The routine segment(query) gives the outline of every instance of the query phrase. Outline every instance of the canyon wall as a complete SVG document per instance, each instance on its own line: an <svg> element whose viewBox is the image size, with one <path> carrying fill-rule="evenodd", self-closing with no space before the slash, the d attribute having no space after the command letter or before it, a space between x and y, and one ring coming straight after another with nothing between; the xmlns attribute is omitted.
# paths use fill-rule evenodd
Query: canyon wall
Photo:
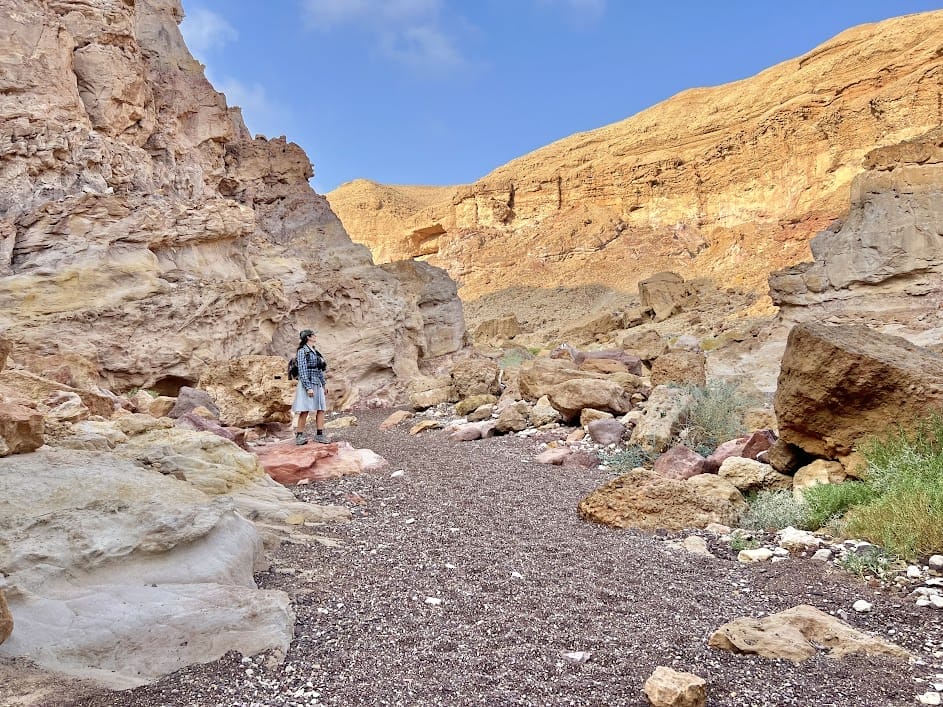
<svg viewBox="0 0 943 707"><path fill-rule="evenodd" d="M333 366L328 389L336 405L397 400L405 382L464 346L464 321L454 285L443 271L418 262L391 272L375 267L368 249L352 242L325 199L308 186L314 169L301 148L284 140L250 136L239 113L206 80L202 66L190 56L177 26L184 16L179 0L6 0L0 9L0 287L0 333L12 343L12 363L78 385L98 384L122 391L136 385L174 394L181 384L194 384L209 362L250 354L292 354L300 327L320 328L319 343Z"/></svg>
<svg viewBox="0 0 943 707"><path fill-rule="evenodd" d="M709 277L720 285L765 291L768 272L808 259L810 238L847 212L850 184L863 171L862 159L876 148L897 145L943 123L943 10L852 28L802 56L732 84L689 90L623 121L561 140L514 160L472 184L455 187L436 203L422 205L408 187L391 187L358 180L326 195L350 234L383 258L421 257L450 271L466 301L512 286L545 287L599 284L619 291L633 291L637 281L659 271L672 270L688 278ZM401 208L412 201L418 206L411 212Z"/></svg>

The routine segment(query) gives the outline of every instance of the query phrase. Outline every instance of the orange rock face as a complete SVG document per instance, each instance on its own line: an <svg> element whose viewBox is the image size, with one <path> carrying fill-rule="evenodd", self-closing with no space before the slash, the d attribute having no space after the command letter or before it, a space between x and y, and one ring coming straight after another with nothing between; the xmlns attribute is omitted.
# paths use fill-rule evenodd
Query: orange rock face
<svg viewBox="0 0 943 707"><path fill-rule="evenodd" d="M352 238L368 245L379 260L418 256L443 267L461 284L460 294L467 301L511 286L548 287L598 283L624 292L652 273L669 269L687 278L708 276L722 285L764 289L768 272L809 258L808 240L848 210L850 181L862 171L862 158L875 147L894 145L938 126L942 60L937 39L943 32L943 10L852 28L804 55L768 69L751 78L717 87L692 89L618 123L564 139L507 163L473 184L447 190L424 187L396 187L353 181L326 195Z"/></svg>

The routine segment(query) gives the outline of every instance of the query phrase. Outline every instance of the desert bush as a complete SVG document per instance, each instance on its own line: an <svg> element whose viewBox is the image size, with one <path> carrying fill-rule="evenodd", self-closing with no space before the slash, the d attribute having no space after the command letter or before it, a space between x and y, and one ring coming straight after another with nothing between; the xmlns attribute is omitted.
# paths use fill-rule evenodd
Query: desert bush
<svg viewBox="0 0 943 707"><path fill-rule="evenodd" d="M745 433L746 429L743 424L743 417L746 410L758 404L758 400L741 392L735 385L721 381L711 381L705 386L688 386L684 389L693 399L693 403L685 421L678 440L704 456L709 455L722 443Z"/></svg>
<svg viewBox="0 0 943 707"><path fill-rule="evenodd" d="M869 485L863 482L855 481L848 481L838 484L820 484L804 489L803 494L804 505L806 509L806 530L816 530L839 520L846 512L850 508L868 503L876 494Z"/></svg>
<svg viewBox="0 0 943 707"><path fill-rule="evenodd" d="M881 579L888 579L895 575L899 565L894 558L883 552L877 552L859 553L852 551L840 558L836 563L841 567L851 573L863 578L871 576Z"/></svg>
<svg viewBox="0 0 943 707"><path fill-rule="evenodd" d="M525 361L535 358L534 354L527 349L521 348L511 348L505 350L498 362L499 367L503 369L514 369L519 368Z"/></svg>
<svg viewBox="0 0 943 707"><path fill-rule="evenodd" d="M612 470L618 473L627 473L637 467L651 468L654 461L654 456L649 452L637 445L629 445L624 449L608 454L603 454L601 458L601 462Z"/></svg>
<svg viewBox="0 0 943 707"><path fill-rule="evenodd" d="M866 539L883 547L890 553L906 559L911 559L943 551L943 413L935 413L908 429L900 428L887 437L872 439L858 446L868 463L865 483L873 495L866 501L849 509L842 524L844 534Z"/></svg>
<svg viewBox="0 0 943 707"><path fill-rule="evenodd" d="M740 523L742 527L756 530L769 529L780 529L790 526L797 528L807 529L808 524L807 519L808 509L804 503L795 499L791 491L781 489L761 491L747 498L749 507Z"/></svg>

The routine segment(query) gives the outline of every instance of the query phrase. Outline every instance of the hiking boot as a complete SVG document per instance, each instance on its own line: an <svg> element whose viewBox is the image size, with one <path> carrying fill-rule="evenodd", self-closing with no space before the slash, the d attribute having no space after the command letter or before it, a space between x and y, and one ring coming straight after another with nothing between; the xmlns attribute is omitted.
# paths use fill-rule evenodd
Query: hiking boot
<svg viewBox="0 0 943 707"><path fill-rule="evenodd" d="M320 433L315 436L315 441L319 443L326 444L330 442L329 438L323 433Z"/></svg>
<svg viewBox="0 0 943 707"><path fill-rule="evenodd" d="M295 432L295 444L301 446L299 445L304 445L309 441L303 432Z"/></svg>

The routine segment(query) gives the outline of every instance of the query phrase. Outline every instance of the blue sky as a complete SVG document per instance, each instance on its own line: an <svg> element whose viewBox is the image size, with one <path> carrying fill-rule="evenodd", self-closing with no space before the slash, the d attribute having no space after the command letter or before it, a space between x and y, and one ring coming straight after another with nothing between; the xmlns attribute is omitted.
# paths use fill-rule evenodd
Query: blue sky
<svg viewBox="0 0 943 707"><path fill-rule="evenodd" d="M240 105L251 133L275 137L282 135L303 147L316 168L312 185L321 194L358 176L389 184L458 184L472 182L510 160L566 136L624 119L687 88L716 85L752 76L763 69L806 52L846 28L895 16L937 9L942 3L917 0L668 0L657 2L626 0L275 0L182 0L186 17L181 27L191 52L205 65L208 78L232 105Z"/></svg>

